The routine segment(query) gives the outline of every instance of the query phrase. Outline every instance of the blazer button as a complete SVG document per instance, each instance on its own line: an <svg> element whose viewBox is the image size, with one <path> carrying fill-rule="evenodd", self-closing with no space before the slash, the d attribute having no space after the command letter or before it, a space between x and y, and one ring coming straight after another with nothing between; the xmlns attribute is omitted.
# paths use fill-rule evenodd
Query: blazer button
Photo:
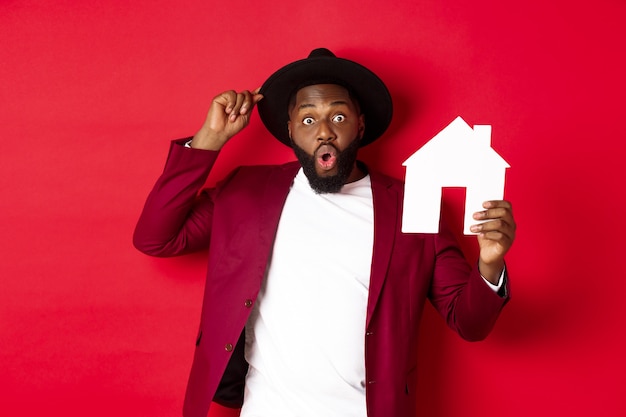
<svg viewBox="0 0 626 417"><path fill-rule="evenodd" d="M244 305L247 309L248 308L252 307L253 303L254 302L250 299L246 299L244 303Z"/></svg>
<svg viewBox="0 0 626 417"><path fill-rule="evenodd" d="M225 346L225 351L230 352L233 350L233 345L231 343L227 343Z"/></svg>

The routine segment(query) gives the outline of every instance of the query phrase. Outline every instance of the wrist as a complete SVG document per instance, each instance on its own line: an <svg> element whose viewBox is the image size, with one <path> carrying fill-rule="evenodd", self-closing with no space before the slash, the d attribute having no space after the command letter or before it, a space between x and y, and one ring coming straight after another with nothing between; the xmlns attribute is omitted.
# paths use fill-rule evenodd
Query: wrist
<svg viewBox="0 0 626 417"><path fill-rule="evenodd" d="M504 270L505 264L503 260L496 262L487 263L479 259L478 266L479 272L483 277L494 285L498 283L503 270Z"/></svg>
<svg viewBox="0 0 626 417"><path fill-rule="evenodd" d="M202 129L201 128L194 136L190 143L190 147L196 149L219 151L223 147L227 140L227 138L221 138L220 136Z"/></svg>

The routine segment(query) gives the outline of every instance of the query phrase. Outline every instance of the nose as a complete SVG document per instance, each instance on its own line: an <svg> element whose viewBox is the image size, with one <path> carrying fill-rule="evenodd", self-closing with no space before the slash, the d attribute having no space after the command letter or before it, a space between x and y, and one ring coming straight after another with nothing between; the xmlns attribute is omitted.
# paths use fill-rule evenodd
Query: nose
<svg viewBox="0 0 626 417"><path fill-rule="evenodd" d="M322 142L328 142L332 141L336 139L336 135L334 131L331 123L327 120L320 120L318 123L317 141Z"/></svg>

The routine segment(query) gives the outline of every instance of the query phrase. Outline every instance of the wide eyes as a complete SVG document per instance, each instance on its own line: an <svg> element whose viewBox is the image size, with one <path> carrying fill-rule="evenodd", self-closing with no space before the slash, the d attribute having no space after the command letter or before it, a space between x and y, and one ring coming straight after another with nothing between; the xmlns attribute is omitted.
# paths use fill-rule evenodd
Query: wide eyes
<svg viewBox="0 0 626 417"><path fill-rule="evenodd" d="M338 114L334 116L333 116L331 120L335 123L340 123L345 121L346 120L346 116L342 114ZM315 119L311 117L305 117L302 121L303 124L309 126L313 125L315 123Z"/></svg>

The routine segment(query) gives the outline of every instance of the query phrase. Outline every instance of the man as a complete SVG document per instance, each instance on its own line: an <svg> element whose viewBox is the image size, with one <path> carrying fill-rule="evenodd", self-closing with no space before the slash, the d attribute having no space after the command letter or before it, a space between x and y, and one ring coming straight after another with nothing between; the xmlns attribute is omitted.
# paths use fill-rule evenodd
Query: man
<svg viewBox="0 0 626 417"><path fill-rule="evenodd" d="M198 338L184 405L185 417L205 417L211 401L242 409L243 417L284 416L332 416L407 417L415 415L415 361L419 322L425 300L429 299L451 327L467 340L479 340L487 336L508 297L504 258L514 239L515 226L509 202L491 201L473 217L484 222L474 227L481 252L474 268L468 266L444 223L439 234L401 234L403 183L369 169L356 159L358 148L374 141L385 131L391 121L392 103L387 87L375 74L355 62L338 58L326 49L316 49L308 57L285 66L272 75L259 90L238 92L227 91L214 98L203 126L192 139L173 141L165 168L149 196L135 230L134 241L136 248L153 256L174 256L209 248L207 279ZM262 120L273 136L294 149L298 161L278 166L240 167L214 188L198 193L224 144L246 127L256 104Z"/></svg>

